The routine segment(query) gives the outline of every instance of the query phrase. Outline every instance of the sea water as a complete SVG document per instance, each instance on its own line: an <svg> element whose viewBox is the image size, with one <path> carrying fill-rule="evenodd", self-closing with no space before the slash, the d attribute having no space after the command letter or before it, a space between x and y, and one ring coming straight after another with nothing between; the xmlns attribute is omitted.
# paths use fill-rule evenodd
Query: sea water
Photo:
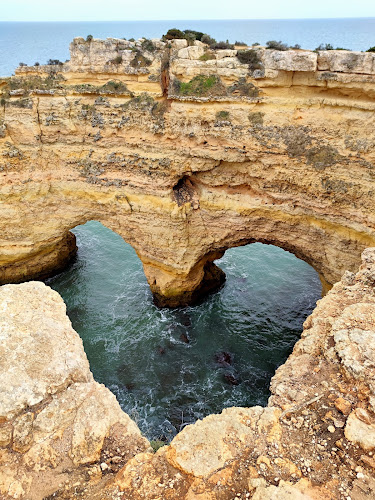
<svg viewBox="0 0 375 500"><path fill-rule="evenodd" d="M155 307L141 264L134 250L119 236L95 220L75 229L79 251L76 261L63 273L48 281L49 285L61 294L67 305L67 312L75 329L81 336L95 379L103 383L115 393L123 409L135 419L143 432L150 438L169 440L186 424L230 406L266 405L269 394L269 382L277 367L286 360L301 332L303 322L321 296L321 283L318 275L310 266L293 255L277 247L257 243L229 250L217 263L227 274L227 281L223 288L198 306L169 310Z"/></svg>

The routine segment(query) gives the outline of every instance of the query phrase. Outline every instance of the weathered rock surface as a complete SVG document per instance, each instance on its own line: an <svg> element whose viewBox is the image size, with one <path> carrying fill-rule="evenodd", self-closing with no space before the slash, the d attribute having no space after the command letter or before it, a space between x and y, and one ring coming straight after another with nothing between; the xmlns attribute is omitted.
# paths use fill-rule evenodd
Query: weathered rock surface
<svg viewBox="0 0 375 500"><path fill-rule="evenodd" d="M15 77L0 81L2 105L0 113L0 284L41 278L66 265L76 249L68 230L93 218L117 232L134 247L143 264L146 276L158 304L173 306L199 300L202 294L219 287L224 277L214 268L211 262L231 247L258 241L278 245L305 260L319 272L328 289L347 270L354 272L360 263L360 254L366 247L374 246L375 77L372 71L373 54L342 51L278 51L255 48L247 64L237 50L210 51L200 43L188 47L186 40L173 40L169 45L159 40L85 40L79 37L71 43L71 60L63 65L18 68Z"/></svg>
<svg viewBox="0 0 375 500"><path fill-rule="evenodd" d="M112 457L116 455L115 470L139 452L148 449L149 443L141 434L135 423L121 410L114 395L107 389L93 380L81 340L73 329L66 315L65 305L60 296L40 282L30 282L22 285L7 285L0 288L0 469L0 498L14 498L41 499L65 487L65 482L70 485L94 474L98 482L101 477L100 464L108 462L106 470L112 468Z"/></svg>
<svg viewBox="0 0 375 500"><path fill-rule="evenodd" d="M107 389L93 381L79 337L72 329L60 296L41 283L34 282L0 287L0 362L1 390L0 399L0 494L2 499L40 500L44 498L101 500L122 498L136 500L150 499L223 500L229 499L364 500L372 498L375 485L375 408L374 363L375 251L374 247L364 251L359 272L346 274L319 303L305 323L303 334L286 363L278 369L271 383L271 395L268 407L229 408L186 427L166 446L153 453L135 425L120 409L114 397Z"/></svg>

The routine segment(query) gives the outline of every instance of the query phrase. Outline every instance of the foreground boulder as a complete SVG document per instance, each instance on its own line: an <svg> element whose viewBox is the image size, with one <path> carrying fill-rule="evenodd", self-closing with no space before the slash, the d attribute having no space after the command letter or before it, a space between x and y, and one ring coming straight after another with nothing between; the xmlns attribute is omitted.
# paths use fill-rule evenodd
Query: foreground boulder
<svg viewBox="0 0 375 500"><path fill-rule="evenodd" d="M101 475L100 463L105 471L112 466L104 462L115 454L118 463L123 464L139 452L148 449L149 443L141 434L135 423L122 411L114 395L102 385L94 381L80 338L73 329L66 313L66 307L60 296L40 282L30 282L22 285L8 285L0 288L0 358L1 376L0 399L0 498L17 498L40 499L56 491L68 479L69 483L94 470L96 478Z"/></svg>

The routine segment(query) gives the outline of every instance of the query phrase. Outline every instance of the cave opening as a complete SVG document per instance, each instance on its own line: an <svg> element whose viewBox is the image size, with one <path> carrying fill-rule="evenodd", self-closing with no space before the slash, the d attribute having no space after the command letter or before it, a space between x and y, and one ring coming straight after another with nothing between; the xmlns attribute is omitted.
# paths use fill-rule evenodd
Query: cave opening
<svg viewBox="0 0 375 500"><path fill-rule="evenodd" d="M278 366L285 361L301 334L303 322L312 311L321 295L321 284L318 273L310 266L290 253L275 246L255 243L227 250L222 258L216 262L226 273L227 281L220 291L210 296L200 305L172 310L158 309L155 305L140 261L133 248L118 235L98 222L91 221L73 230L77 238L78 251L77 258L64 272L48 280L47 284L60 293L67 305L67 311L75 330L81 335L95 380L104 384L115 394L123 409L135 420L142 431L150 439L171 440L185 425L230 406L266 405L269 394L269 382Z"/></svg>

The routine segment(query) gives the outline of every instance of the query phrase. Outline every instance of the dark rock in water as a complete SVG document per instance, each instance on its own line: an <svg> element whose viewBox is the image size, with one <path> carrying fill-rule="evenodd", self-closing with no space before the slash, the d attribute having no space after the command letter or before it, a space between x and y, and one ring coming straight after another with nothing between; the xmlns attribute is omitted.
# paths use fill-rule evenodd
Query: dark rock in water
<svg viewBox="0 0 375 500"><path fill-rule="evenodd" d="M161 355L165 354L166 351L164 347L159 346L158 349L159 354Z"/></svg>
<svg viewBox="0 0 375 500"><path fill-rule="evenodd" d="M234 385L239 385L240 381L235 375L229 373L225 373L224 376L225 380L230 384L236 386Z"/></svg>
<svg viewBox="0 0 375 500"><path fill-rule="evenodd" d="M233 361L232 356L231 354L225 351L222 351L215 354L215 362L223 366L231 366Z"/></svg>
<svg viewBox="0 0 375 500"><path fill-rule="evenodd" d="M131 383L127 383L129 384L125 384L125 386L128 391L132 391L135 387L135 384Z"/></svg>
<svg viewBox="0 0 375 500"><path fill-rule="evenodd" d="M180 336L180 340L185 343L188 344L190 341L188 336L186 335L188 334L182 333Z"/></svg>

